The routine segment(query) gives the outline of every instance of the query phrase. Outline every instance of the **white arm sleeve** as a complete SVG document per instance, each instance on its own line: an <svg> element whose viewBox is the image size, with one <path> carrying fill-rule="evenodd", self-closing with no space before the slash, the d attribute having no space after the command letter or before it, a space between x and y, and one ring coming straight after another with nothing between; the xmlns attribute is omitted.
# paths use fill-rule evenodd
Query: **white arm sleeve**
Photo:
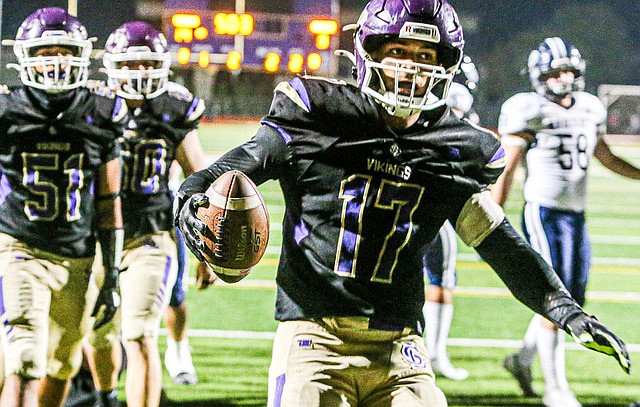
<svg viewBox="0 0 640 407"><path fill-rule="evenodd" d="M464 206L459 216L455 226L456 231L466 245L470 247L476 247L495 229L500 225L505 216L501 206L494 201L489 191L485 190L471 196Z"/></svg>

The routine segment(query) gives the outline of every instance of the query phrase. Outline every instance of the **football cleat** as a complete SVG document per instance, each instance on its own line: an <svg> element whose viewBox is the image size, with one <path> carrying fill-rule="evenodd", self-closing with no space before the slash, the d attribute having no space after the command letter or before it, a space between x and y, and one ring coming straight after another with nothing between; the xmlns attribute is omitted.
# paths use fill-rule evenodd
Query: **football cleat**
<svg viewBox="0 0 640 407"><path fill-rule="evenodd" d="M467 379L470 373L465 369L461 368L455 368L451 363L448 357L446 355L443 357L441 357L431 360L431 365L434 372L441 375L446 378L457 381L461 381Z"/></svg>
<svg viewBox="0 0 640 407"><path fill-rule="evenodd" d="M583 407L577 400L574 394L570 390L558 388L551 388L546 391L542 399L544 406L549 407Z"/></svg>
<svg viewBox="0 0 640 407"><path fill-rule="evenodd" d="M521 363L517 352L506 357L503 361L503 366L517 381L525 397L530 398L539 398L540 396L532 387L532 381L531 367Z"/></svg>
<svg viewBox="0 0 640 407"><path fill-rule="evenodd" d="M179 343L172 343L168 342L164 357L164 362L168 372L172 378L175 384L182 385L191 385L199 383L193 363L190 348L187 341L183 341Z"/></svg>
<svg viewBox="0 0 640 407"><path fill-rule="evenodd" d="M198 379L196 375L191 373L185 372L180 372L174 379L174 383L178 385L194 385L198 383Z"/></svg>
<svg viewBox="0 0 640 407"><path fill-rule="evenodd" d="M638 402L630 404L629 407L640 407L640 399Z"/></svg>

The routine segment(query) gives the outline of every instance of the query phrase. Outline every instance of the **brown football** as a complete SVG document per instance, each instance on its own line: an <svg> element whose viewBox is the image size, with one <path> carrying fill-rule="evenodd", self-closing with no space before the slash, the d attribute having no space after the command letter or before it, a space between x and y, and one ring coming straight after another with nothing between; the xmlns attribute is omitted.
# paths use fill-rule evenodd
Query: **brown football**
<svg viewBox="0 0 640 407"><path fill-rule="evenodd" d="M232 283L239 281L248 275L253 267L257 264L264 254L266 249L269 235L269 218L264 201L255 184L243 173L239 171L229 171L220 176L208 189L205 193L209 200L208 205L198 208L197 217L208 225L208 229L203 236L206 248L203 253L206 261L216 274L225 282Z"/></svg>

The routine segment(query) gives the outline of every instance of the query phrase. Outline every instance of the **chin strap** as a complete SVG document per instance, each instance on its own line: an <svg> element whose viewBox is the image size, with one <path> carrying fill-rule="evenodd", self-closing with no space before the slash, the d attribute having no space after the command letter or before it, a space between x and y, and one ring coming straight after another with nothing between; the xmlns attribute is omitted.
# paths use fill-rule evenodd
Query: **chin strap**
<svg viewBox="0 0 640 407"><path fill-rule="evenodd" d="M381 103L385 109L390 115L402 118L406 118L414 115L424 111L421 109L409 108L390 105L386 103ZM385 94L384 92L385 97L391 100L395 99L397 103L398 102L405 100L407 104L411 103L408 96L397 95L397 98L395 93L387 90ZM428 93L426 104L434 104L434 109L441 106L444 102L440 104L435 105L438 99L433 93ZM385 91L383 88L380 92Z"/></svg>

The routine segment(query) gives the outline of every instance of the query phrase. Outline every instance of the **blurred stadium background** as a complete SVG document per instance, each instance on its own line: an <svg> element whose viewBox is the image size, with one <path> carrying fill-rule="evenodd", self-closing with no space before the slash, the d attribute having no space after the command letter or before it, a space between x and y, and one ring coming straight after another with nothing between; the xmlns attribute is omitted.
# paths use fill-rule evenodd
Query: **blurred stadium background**
<svg viewBox="0 0 640 407"><path fill-rule="evenodd" d="M332 56L335 49L352 49L351 34L340 31L344 25L355 22L366 0L0 0L0 35L3 40L12 40L21 21L36 8L55 5L75 12L96 39L95 48L101 49L110 31L127 20L145 19L165 31L175 54L174 81L182 83L207 102L206 123L202 125L201 138L206 151L213 157L249 138L257 128L257 118L267 113L275 83L301 72L351 80L349 62ZM564 36L579 48L587 61L587 90L600 95L609 107L609 128L615 151L638 165L640 161L640 30L640 6L627 0L542 0L518 2L499 0L451 0L459 13L466 32L467 50L481 72L475 106L484 125L495 128L500 106L511 94L530 89L527 76L521 74L530 51L546 36ZM279 234L283 203L276 184L270 182L261 187L271 213L273 231L268 253L247 281L233 286L222 285L202 292L191 290L189 297L194 358L200 377L200 385L191 388L177 387L165 376L167 396L178 406L209 406L264 405L266 401L266 375L275 325L273 318L274 278L278 258ZM504 286L478 257L462 245L458 264L461 286L455 298L456 314L450 342L453 361L471 371L471 378L465 382L439 381L452 406L539 406L539 400L521 399L515 383L501 367L501 360L519 341L531 314L504 291ZM639 311L640 297L640 189L637 182L624 180L594 164L589 199L589 223L594 245L594 260L587 311L597 315L630 343L634 360L640 351ZM624 376L611 358L573 348L568 354L569 379L584 406L621 407L640 397L638 374ZM7 41L0 51L0 84L18 84L18 74L5 66L16 61ZM506 209L513 223L518 225L522 196L515 190ZM98 59L92 66L92 79L104 79ZM536 386L543 385L536 370Z"/></svg>
<svg viewBox="0 0 640 407"><path fill-rule="evenodd" d="M256 117L267 112L274 84L297 73L317 74L351 80L351 63L345 59L332 56L335 49L352 49L351 32L342 32L342 27L356 20L366 0L21 0L0 0L0 31L3 41L12 39L21 21L37 7L58 6L74 11L87 27L90 35L97 37L95 48L100 50L110 31L125 21L140 19L149 21L165 32L175 53L174 80L184 84L208 102L207 118L233 116ZM476 96L476 108L485 126L495 127L501 103L513 93L529 89L528 77L521 74L529 52L546 36L561 36L578 46L587 62L587 90L596 93L600 85L640 85L640 6L627 0L541 0L520 2L497 0L452 0L464 25L467 51L479 68L480 82ZM640 106L635 89L626 89L624 94L608 98L611 107L610 122L617 134L640 134ZM0 55L0 82L10 84L19 80L15 72L7 69L5 64L15 62L11 47L3 46ZM100 65L97 60L92 72L96 80L105 77L99 71ZM315 19L325 21L315 25L308 24Z"/></svg>

